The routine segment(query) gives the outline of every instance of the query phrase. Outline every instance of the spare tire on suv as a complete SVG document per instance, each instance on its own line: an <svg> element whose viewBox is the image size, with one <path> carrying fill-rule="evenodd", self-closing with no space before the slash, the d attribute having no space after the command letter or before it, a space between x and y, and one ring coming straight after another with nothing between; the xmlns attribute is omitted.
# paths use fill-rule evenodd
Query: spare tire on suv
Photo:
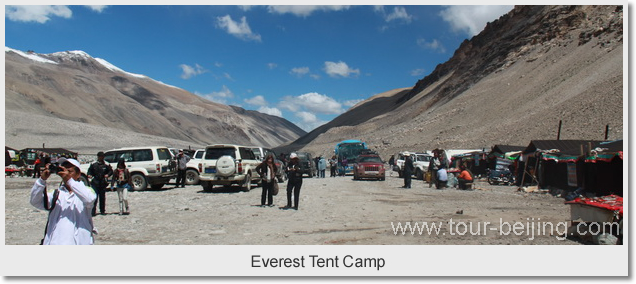
<svg viewBox="0 0 636 284"><path fill-rule="evenodd" d="M221 157L217 160L216 165L217 173L222 176L228 176L233 175L236 171L236 165L234 160L231 156L227 155Z"/></svg>

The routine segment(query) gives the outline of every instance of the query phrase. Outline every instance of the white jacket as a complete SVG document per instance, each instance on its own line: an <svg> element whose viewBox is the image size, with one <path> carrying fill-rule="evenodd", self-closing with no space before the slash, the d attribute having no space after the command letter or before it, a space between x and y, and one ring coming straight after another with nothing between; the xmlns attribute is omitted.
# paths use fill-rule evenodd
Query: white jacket
<svg viewBox="0 0 636 284"><path fill-rule="evenodd" d="M68 191L65 185L59 186L59 195L54 208L50 211L48 225L43 245L93 245L93 239L92 233L93 227L91 214L94 201L96 200L96 194L92 188L86 187L82 181L69 180L68 184L72 187L72 192ZM40 178L35 182L31 192L30 203L35 207L42 210L46 210L44 206L44 191L46 187L46 181ZM53 198L54 190L47 191L49 205Z"/></svg>

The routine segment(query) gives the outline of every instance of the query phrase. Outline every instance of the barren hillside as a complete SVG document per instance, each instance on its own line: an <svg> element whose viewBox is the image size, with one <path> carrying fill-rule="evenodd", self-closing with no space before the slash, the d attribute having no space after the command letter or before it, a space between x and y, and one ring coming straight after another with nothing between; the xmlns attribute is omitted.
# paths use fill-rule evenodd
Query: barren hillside
<svg viewBox="0 0 636 284"><path fill-rule="evenodd" d="M41 120L56 118L93 126L113 129L112 133L123 131L149 136L154 136L183 141L190 144L233 143L273 146L295 139L306 133L292 123L282 118L240 108L211 102L177 87L169 86L141 75L127 73L100 59L94 58L85 53L78 51L43 54L5 49L5 111L17 111L11 115L22 118L38 115L43 116ZM68 142L56 139L64 132L65 121L58 121L61 127L55 127L35 133L34 123L19 119L10 124L5 123L6 133L11 133L12 138L5 141L6 145L16 148L37 147L45 142L61 147ZM82 145L73 150L83 151L100 145ZM145 144L141 141L134 144L120 143L119 147ZM121 140L116 135L107 140ZM33 132L33 137L24 135ZM29 129L25 133L18 129Z"/></svg>
<svg viewBox="0 0 636 284"><path fill-rule="evenodd" d="M294 142L287 149L298 147L316 154L331 155L335 144L344 139L361 139L385 157L402 150L429 150L437 147L470 149L489 148L494 144L528 145L531 139L556 139L559 120L563 122L561 139L586 139L603 140L606 124L610 127L608 140L623 139L623 25L622 6L520 6L487 26L483 32L462 44L448 62L439 65L435 71L418 82L410 91L398 90L389 99L384 95L360 104L349 112L372 113L378 114L361 123L332 125L318 133L309 133L317 138L306 144ZM394 105L379 107L374 101L391 101Z"/></svg>

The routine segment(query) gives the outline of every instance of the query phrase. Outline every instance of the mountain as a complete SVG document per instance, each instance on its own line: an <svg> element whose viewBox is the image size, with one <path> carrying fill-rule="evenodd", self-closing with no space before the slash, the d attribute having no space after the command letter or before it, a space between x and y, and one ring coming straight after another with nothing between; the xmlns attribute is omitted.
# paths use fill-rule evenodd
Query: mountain
<svg viewBox="0 0 636 284"><path fill-rule="evenodd" d="M66 121L82 123L89 129L102 133L116 133L120 136L104 137L105 142L89 138L72 149L82 152L117 147L145 145L149 143L164 143L166 139L172 139L173 147L185 147L189 145L202 146L215 143L231 143L272 147L295 139L307 133L294 124L282 118L240 108L211 102L177 87L170 86L142 75L128 73L99 58L94 58L82 51L70 51L47 54L38 54L31 51L24 52L5 47L5 110L7 114L28 119L11 119L11 125L5 120L6 145L16 148L39 147L43 142L52 147L68 147L69 141L64 141ZM42 127L37 121L54 120L59 127ZM140 137L124 142L121 135ZM31 117L39 117L35 121Z"/></svg>
<svg viewBox="0 0 636 284"><path fill-rule="evenodd" d="M400 151L423 151L440 147L447 149L487 149L496 144L527 146L532 139L557 139L559 121L563 123L560 139L605 140L605 126L609 126L608 140L623 139L623 95L625 86L623 80L623 6L601 6L517 6L507 14L488 24L482 32L461 44L452 57L410 88L390 91L366 100L335 119L277 150L286 152L300 149L319 155L332 156L335 143L348 139L357 139L365 141L385 158Z"/></svg>

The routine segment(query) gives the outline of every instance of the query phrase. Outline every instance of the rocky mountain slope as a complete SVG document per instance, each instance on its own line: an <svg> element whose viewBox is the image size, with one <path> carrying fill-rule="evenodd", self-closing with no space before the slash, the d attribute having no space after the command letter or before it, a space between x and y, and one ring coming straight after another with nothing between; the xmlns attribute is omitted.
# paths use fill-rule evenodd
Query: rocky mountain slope
<svg viewBox="0 0 636 284"><path fill-rule="evenodd" d="M368 99L326 125L311 132L292 143L279 148L280 151L302 150L324 155L332 155L335 143L347 139L361 139L385 157L403 150L422 151L439 147L449 149L488 149L494 144L528 145L531 139L556 139L559 121L563 122L560 139L583 139L604 140L606 124L610 127L608 140L623 139L623 94L624 90L623 71L623 6L517 6L512 11L491 23L478 35L462 43L450 60L437 66L433 72L416 83L412 88L396 90ZM357 114L364 114L364 119L359 119Z"/></svg>
<svg viewBox="0 0 636 284"><path fill-rule="evenodd" d="M112 147L133 146L174 139L172 146L181 147L194 144L199 146L215 143L231 143L272 146L296 139L306 132L282 118L212 102L181 89L161 83L144 76L125 72L101 59L94 58L83 52L77 51L42 54L23 52L6 48L5 57L5 115L17 116L9 124L5 118L5 144L13 148L39 147L44 142L50 147L67 147L69 142L64 140L65 121L80 122L93 129L102 127L113 131L101 130L103 134L116 133L120 136L107 137L104 142L96 141L91 137L86 137L92 144L83 143L72 149L82 152L94 148L102 149ZM56 121L55 126L42 129L37 121ZM125 143L121 135L140 138ZM81 130L75 135L84 135Z"/></svg>

